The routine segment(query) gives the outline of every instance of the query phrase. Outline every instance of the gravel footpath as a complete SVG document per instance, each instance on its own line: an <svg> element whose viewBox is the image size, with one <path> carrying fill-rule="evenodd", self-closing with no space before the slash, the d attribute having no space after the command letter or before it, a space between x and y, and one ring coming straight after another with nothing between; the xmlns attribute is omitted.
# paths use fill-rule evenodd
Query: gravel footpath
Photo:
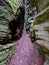
<svg viewBox="0 0 49 65"><path fill-rule="evenodd" d="M32 44L30 37L29 39L29 36L26 32L25 27L23 30L22 37L16 42L20 43L18 45L18 49L15 54L15 56L14 54L9 65L43 65L43 61L41 57L40 58L39 53L37 49L36 43L33 42Z"/></svg>

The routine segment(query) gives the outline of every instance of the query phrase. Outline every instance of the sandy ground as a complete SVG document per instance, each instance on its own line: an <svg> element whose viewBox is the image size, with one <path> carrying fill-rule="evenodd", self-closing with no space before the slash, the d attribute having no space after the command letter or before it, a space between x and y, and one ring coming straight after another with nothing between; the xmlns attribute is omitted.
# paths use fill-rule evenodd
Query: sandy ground
<svg viewBox="0 0 49 65"><path fill-rule="evenodd" d="M16 42L20 43L18 45L18 49L15 54L12 58L11 61L9 65L43 65L43 61L41 57L40 58L39 53L37 49L36 43L32 43L31 39L30 39L28 34L26 33L25 26L23 30L22 37Z"/></svg>

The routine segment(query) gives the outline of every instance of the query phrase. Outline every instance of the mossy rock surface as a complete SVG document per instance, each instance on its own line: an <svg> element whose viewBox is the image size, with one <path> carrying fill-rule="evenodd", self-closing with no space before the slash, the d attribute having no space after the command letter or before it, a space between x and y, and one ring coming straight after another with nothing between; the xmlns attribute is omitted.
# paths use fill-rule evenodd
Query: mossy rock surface
<svg viewBox="0 0 49 65"><path fill-rule="evenodd" d="M49 6L47 7L39 13L38 13L36 17L35 15L35 19L30 21L31 24L30 29L30 33L32 37L32 40L36 41L37 45L37 47L41 55L42 55L41 52L45 55L45 60L46 58L44 65L45 65L46 62L46 65L48 64L49 65ZM33 31L34 31L34 32L33 33Z"/></svg>
<svg viewBox="0 0 49 65"><path fill-rule="evenodd" d="M0 0L0 42L1 42L5 39L3 38L8 38L6 40L10 38L9 35L10 31L9 28L9 22L11 22L15 17L16 12L17 14L17 9L21 6L22 6L23 3L22 2L24 1L20 0L7 0L3 1L5 0ZM20 5L19 3L20 1ZM16 17L17 19L17 16Z"/></svg>
<svg viewBox="0 0 49 65"><path fill-rule="evenodd" d="M0 65L7 65L8 62L15 53L17 49L17 42L16 44L14 43L10 43L6 45L0 45Z"/></svg>
<svg viewBox="0 0 49 65"><path fill-rule="evenodd" d="M34 0L36 7L38 13L45 9L45 8L49 6L49 0Z"/></svg>

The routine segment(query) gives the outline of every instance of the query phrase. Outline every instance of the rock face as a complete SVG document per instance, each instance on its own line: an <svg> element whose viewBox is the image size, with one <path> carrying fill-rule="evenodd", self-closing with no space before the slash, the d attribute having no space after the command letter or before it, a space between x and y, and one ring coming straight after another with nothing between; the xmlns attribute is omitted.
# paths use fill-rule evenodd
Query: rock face
<svg viewBox="0 0 49 65"><path fill-rule="evenodd" d="M6 62L9 62L11 57L12 57L13 54L15 54L15 52L17 49L17 43L15 44L12 43L11 45L11 43L9 44L2 46L4 45L0 45L0 65L7 65L8 63Z"/></svg>
<svg viewBox="0 0 49 65"><path fill-rule="evenodd" d="M49 6L49 0L34 0L37 10L38 13L45 9L45 8ZM39 5L40 5L40 6L39 7Z"/></svg>
<svg viewBox="0 0 49 65"><path fill-rule="evenodd" d="M44 53L47 60L46 60L49 65L49 61L48 63L49 59L48 59L49 57L47 59L47 55L48 57L49 55L49 7L48 7L46 8L35 17L34 23L34 27L36 39L36 41L40 46L40 48Z"/></svg>
<svg viewBox="0 0 49 65"><path fill-rule="evenodd" d="M39 45L39 47L40 51L44 52L44 53L46 60L44 65L47 64L45 65L49 64L49 0L45 1L47 0L35 0L35 3L38 14L37 12L37 17L36 15L34 20L32 20L32 24L30 25L33 25L32 30L34 29L35 33L36 41ZM39 7L39 5L40 5L40 6Z"/></svg>
<svg viewBox="0 0 49 65"><path fill-rule="evenodd" d="M33 24L34 24L34 28L36 37L37 41L36 39L37 43L38 43L42 45L42 43L45 47L46 45L46 47L49 51L49 7L46 8L46 9L41 12L37 15Z"/></svg>
<svg viewBox="0 0 49 65"><path fill-rule="evenodd" d="M19 5L17 1L16 3L16 0L13 1L13 0L8 1L10 0L7 0L3 1L5 0L0 0L0 44L8 44L8 43L10 40L9 41L10 37L9 35L10 31L8 26L9 24L10 21L11 23L11 19L12 21L15 16L15 12L16 14L18 7L19 9Z"/></svg>
<svg viewBox="0 0 49 65"><path fill-rule="evenodd" d="M40 65L38 64L43 65L43 61L39 54L39 51L38 53L37 47L35 42L32 43L31 39L30 39L28 34L26 33L25 26L23 30L22 36L17 42L19 43L18 48L14 56L13 56L9 65Z"/></svg>

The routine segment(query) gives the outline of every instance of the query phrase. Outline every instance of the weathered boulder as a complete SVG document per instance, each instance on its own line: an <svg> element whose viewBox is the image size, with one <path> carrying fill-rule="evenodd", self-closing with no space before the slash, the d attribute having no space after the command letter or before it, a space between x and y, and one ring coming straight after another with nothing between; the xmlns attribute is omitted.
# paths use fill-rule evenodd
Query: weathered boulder
<svg viewBox="0 0 49 65"><path fill-rule="evenodd" d="M49 4L48 3L49 3L49 0L48 0L45 2L45 0L42 1L40 0L40 3L38 4L39 0L36 0L37 1L36 6L37 6L37 12L38 12L37 16L35 16L35 19L30 21L31 22L31 25L32 27L30 28L30 31L32 31L32 35L33 37L31 38L36 41L37 44L38 44L38 48L40 50L40 52L43 52L45 56L46 59L45 63L49 65ZM34 33L33 33L33 30L34 30ZM46 7L46 5L48 6ZM46 3L44 4L44 3ZM34 35L34 34L36 34ZM48 2L47 1L48 1ZM41 3L42 2L42 3ZM40 6L39 5L40 5ZM35 36L35 37L34 36ZM44 65L45 65L45 64Z"/></svg>

